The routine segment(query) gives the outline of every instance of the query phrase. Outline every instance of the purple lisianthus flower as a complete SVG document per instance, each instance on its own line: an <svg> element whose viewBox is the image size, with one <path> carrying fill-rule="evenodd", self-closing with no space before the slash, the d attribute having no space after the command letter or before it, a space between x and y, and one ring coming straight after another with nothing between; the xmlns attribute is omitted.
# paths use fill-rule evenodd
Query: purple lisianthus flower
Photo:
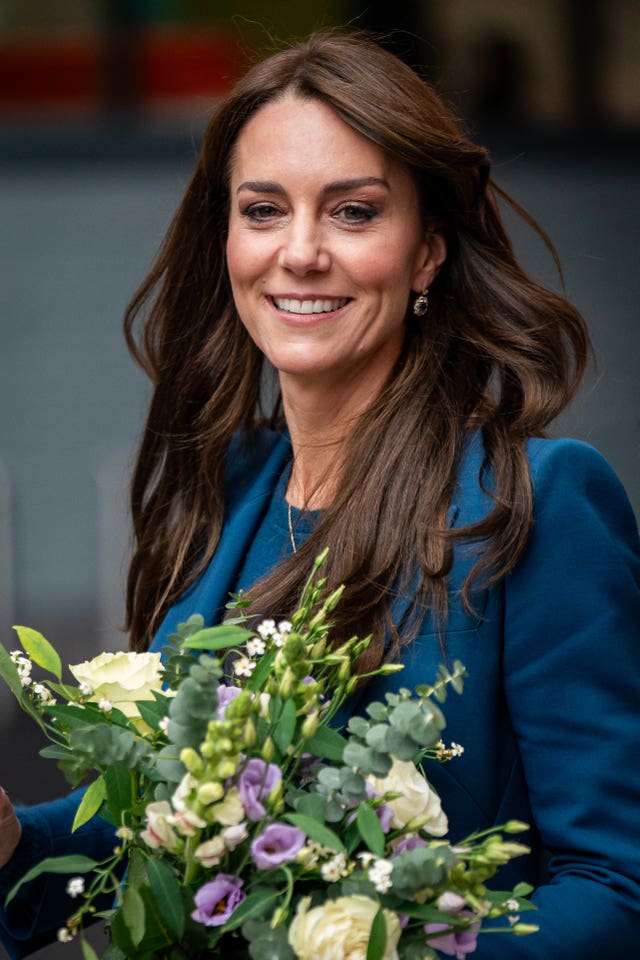
<svg viewBox="0 0 640 960"><path fill-rule="evenodd" d="M214 880L203 885L194 895L194 899L197 909L191 913L192 919L207 926L221 926L227 921L240 903L244 900L246 895L242 890L243 880L237 877L220 873Z"/></svg>
<svg viewBox="0 0 640 960"><path fill-rule="evenodd" d="M441 931L449 931L440 937L429 938L428 945L440 952L453 957L457 960L465 960L466 955L475 951L477 944L477 936L481 925L479 921L472 924L467 930L452 931L450 926L445 923L429 923L424 926L425 933L432 934ZM457 917L474 916L468 911L461 911Z"/></svg>
<svg viewBox="0 0 640 960"><path fill-rule="evenodd" d="M247 762L238 778L237 785L241 801L248 819L256 822L266 815L266 810L261 801L268 796L271 791L282 778L282 772L277 765L266 762L260 758L252 758Z"/></svg>
<svg viewBox="0 0 640 960"><path fill-rule="evenodd" d="M258 868L264 870L271 869L283 863L293 860L298 852L305 845L306 837L301 830L293 826L280 823L272 823L267 826L264 831L255 838L251 844L251 855Z"/></svg>
<svg viewBox="0 0 640 960"><path fill-rule="evenodd" d="M408 835L400 839L394 848L391 856L392 858L408 851L410 851L427 846L426 841L417 835L413 834L414 835Z"/></svg>
<svg viewBox="0 0 640 960"><path fill-rule="evenodd" d="M241 688L231 685L220 684L217 691L217 697L218 701L217 714L219 719L224 719L227 706L241 693Z"/></svg>

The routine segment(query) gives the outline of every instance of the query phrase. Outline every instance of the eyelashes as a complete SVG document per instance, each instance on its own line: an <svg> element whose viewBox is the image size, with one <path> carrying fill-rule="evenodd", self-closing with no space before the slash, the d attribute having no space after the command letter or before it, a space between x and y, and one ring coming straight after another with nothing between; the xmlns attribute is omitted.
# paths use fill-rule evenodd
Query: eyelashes
<svg viewBox="0 0 640 960"><path fill-rule="evenodd" d="M347 201L342 203L330 213L330 219L346 226L364 226L380 215L380 210L374 205L368 202ZM240 216L250 223L257 225L267 225L289 216L289 210L271 202L263 201L258 201L249 204L240 210Z"/></svg>

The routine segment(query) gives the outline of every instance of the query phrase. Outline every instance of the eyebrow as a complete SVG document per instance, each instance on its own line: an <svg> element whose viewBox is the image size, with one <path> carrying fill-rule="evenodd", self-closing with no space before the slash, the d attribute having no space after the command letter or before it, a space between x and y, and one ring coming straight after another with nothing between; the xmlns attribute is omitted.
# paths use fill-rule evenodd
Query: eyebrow
<svg viewBox="0 0 640 960"><path fill-rule="evenodd" d="M345 192L367 186L382 186L389 190L389 184L385 179L371 176L330 182L323 187L322 193L326 195ZM236 193L245 190L258 193L268 193L284 195L285 191L281 184L274 181L265 180L265 181L252 180L241 183L238 187Z"/></svg>

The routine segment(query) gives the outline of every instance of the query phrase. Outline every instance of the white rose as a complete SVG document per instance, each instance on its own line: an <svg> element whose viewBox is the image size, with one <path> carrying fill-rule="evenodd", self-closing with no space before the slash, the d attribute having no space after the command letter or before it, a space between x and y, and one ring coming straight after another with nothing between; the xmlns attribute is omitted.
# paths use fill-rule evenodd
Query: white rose
<svg viewBox="0 0 640 960"><path fill-rule="evenodd" d="M379 907L375 901L363 895L354 895L330 900L319 906L309 910L310 898L305 898L299 903L297 911L288 932L289 943L300 960L365 960L372 924ZM401 927L398 917L389 910L384 910L387 929L387 941L382 960L398 960L397 946L401 935Z"/></svg>
<svg viewBox="0 0 640 960"><path fill-rule="evenodd" d="M147 805L145 813L147 828L141 832L141 839L150 847L154 849L165 847L170 851L174 851L179 842L178 837L169 823L168 818L171 814L171 805L166 801L157 801Z"/></svg>
<svg viewBox="0 0 640 960"><path fill-rule="evenodd" d="M394 757L392 767L385 778L377 778L372 776L366 777L378 794L383 795L387 792L396 792L402 795L386 802L393 812L392 826L397 829L403 828L410 823L414 829L423 828L431 835L435 837L443 836L448 831L448 820L442 809L439 796L430 786L427 780L411 761L400 761Z"/></svg>
<svg viewBox="0 0 640 960"><path fill-rule="evenodd" d="M103 653L93 659L70 667L70 671L79 683L88 685L93 690L89 700L96 702L106 700L129 717L135 719L141 717L134 702L154 699L153 692L162 690L162 676L163 668L160 662L160 653L148 653L118 652L116 653Z"/></svg>

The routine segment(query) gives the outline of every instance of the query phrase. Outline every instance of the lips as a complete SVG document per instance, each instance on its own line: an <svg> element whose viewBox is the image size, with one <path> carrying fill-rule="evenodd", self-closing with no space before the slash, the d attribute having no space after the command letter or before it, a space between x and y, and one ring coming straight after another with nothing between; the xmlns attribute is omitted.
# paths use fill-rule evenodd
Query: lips
<svg viewBox="0 0 640 960"><path fill-rule="evenodd" d="M280 312L302 315L319 314L334 312L347 304L350 298L316 298L301 299L286 297L279 297L273 296L269 298Z"/></svg>

